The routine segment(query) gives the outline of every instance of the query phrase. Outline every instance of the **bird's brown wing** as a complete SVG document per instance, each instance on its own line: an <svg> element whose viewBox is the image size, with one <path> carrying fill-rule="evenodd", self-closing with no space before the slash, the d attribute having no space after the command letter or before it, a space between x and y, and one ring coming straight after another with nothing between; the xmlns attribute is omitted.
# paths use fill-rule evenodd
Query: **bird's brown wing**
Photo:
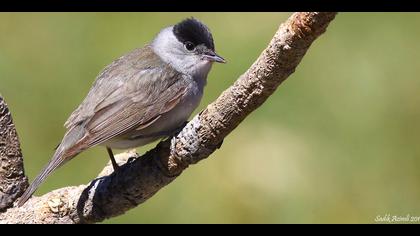
<svg viewBox="0 0 420 236"><path fill-rule="evenodd" d="M145 91L139 91L140 95L123 96L124 98L106 106L95 112L95 115L86 123L85 127L87 134L84 139L80 141L81 148L83 149L100 144L117 136L134 129L138 130L146 128L158 120L160 116L174 108L179 102L186 91L188 84L181 78L172 77L171 79L180 80L172 84L163 81L159 86L157 81L156 87L153 92L147 92L148 96L139 101L138 98L142 97Z"/></svg>

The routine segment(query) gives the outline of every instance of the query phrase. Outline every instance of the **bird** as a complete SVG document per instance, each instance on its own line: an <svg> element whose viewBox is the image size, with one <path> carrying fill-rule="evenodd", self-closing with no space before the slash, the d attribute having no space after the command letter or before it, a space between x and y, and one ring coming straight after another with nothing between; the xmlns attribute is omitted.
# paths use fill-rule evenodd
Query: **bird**
<svg viewBox="0 0 420 236"><path fill-rule="evenodd" d="M210 70L214 62L219 63L226 63L225 59L216 53L213 37L209 28L199 20L193 17L189 17L176 24L164 28L158 32L152 41L141 48L137 48L113 61L100 72L83 101L71 114L65 124L66 131L62 140L55 150L54 155L22 195L18 202L18 207L23 205L52 172L85 150L95 146L105 146L115 172L119 167L115 160L112 149L129 149L142 146L171 135L182 127L200 103Z"/></svg>

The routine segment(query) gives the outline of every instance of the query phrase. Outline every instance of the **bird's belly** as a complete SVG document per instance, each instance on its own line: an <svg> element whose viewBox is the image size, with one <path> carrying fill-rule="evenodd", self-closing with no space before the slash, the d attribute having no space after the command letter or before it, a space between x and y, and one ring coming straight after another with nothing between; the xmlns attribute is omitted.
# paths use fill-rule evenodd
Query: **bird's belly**
<svg viewBox="0 0 420 236"><path fill-rule="evenodd" d="M142 146L148 144L161 138L163 137L154 137L150 138L141 138L133 139L115 138L110 140L100 145L103 146L107 146L113 149L129 149Z"/></svg>
<svg viewBox="0 0 420 236"><path fill-rule="evenodd" d="M120 136L114 138L102 144L103 146L107 146L114 149L128 149L137 147L145 145L162 138L166 136L170 133L174 131L184 123L199 104L202 96L202 92L192 90L187 93L182 99L173 109L166 113L162 114L162 116L152 124L148 127L140 130L133 130L126 133Z"/></svg>

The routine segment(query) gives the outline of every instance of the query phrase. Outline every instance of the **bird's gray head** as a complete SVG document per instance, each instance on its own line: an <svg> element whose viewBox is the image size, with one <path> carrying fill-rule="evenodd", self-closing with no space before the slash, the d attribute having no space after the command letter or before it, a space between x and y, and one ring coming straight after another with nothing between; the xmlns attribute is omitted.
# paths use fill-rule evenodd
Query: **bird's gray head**
<svg viewBox="0 0 420 236"><path fill-rule="evenodd" d="M194 76L202 76L206 77L210 69L213 62L225 63L224 59L215 53L215 49L212 35L208 27L199 21L193 18L188 18L175 25L162 29L153 41L151 45L156 54L161 57L162 60L169 64L177 70L183 73Z"/></svg>

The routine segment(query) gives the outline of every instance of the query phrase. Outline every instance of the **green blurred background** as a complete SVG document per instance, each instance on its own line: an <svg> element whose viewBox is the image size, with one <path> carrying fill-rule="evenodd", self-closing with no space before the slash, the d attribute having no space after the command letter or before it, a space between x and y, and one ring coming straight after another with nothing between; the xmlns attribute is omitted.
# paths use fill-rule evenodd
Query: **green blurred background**
<svg viewBox="0 0 420 236"><path fill-rule="evenodd" d="M246 119L225 141L222 147L209 158L189 168L178 178L145 203L121 216L109 219L105 223L373 223L376 215L420 215L420 78L420 13L340 13L321 37L313 44L297 69L265 104ZM56 145L64 133L63 123L86 95L95 77L102 68L123 54L150 41L161 28L175 23L186 17L194 16L206 23L212 30L218 52L228 60L227 64L214 66L199 110L212 101L251 65L265 47L280 24L291 13L0 13L0 91L9 105L19 133L25 158L26 172L31 181L50 158ZM108 160L105 148L98 147L85 152L52 175L36 194L42 194L56 188L87 183L96 176ZM153 144L137 149L142 152L152 148Z"/></svg>

